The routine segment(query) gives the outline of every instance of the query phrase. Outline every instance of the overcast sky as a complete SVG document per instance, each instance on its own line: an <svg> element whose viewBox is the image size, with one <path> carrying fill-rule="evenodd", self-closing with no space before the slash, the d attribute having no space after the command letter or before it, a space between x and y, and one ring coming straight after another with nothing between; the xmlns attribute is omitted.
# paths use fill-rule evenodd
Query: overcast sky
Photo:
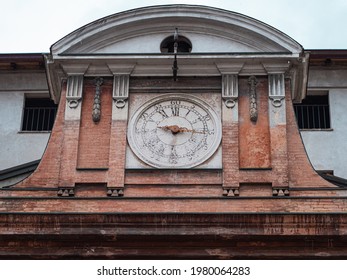
<svg viewBox="0 0 347 280"><path fill-rule="evenodd" d="M174 4L196 4L216 7L244 14L266 23L285 33L301 44L306 49L347 49L347 38L345 30L347 26L347 0L234 0L166 1L144 0L54 0L2 0L0 22L0 53L34 53L49 52L50 46L63 37L82 26L103 17L130 9L153 5Z"/></svg>

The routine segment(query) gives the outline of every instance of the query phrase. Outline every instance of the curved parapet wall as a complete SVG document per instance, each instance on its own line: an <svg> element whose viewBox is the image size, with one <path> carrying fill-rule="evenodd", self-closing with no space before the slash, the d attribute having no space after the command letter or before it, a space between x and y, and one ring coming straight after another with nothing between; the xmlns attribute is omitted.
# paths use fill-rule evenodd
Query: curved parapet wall
<svg viewBox="0 0 347 280"><path fill-rule="evenodd" d="M190 39L193 46L192 53L237 53L248 52L263 53L270 52L298 54L302 52L302 46L287 35L264 23L241 14L220 9L202 6L182 5L169 5L140 8L119 13L100 19L80 28L66 36L51 47L52 55L61 55L82 53L86 54L145 53L160 53L160 42L167 36L172 34L177 27L179 32Z"/></svg>

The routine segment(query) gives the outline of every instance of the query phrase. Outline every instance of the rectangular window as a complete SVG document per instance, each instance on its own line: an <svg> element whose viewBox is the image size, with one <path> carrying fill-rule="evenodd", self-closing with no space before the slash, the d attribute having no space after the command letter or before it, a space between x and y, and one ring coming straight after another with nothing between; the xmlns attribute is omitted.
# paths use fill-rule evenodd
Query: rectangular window
<svg viewBox="0 0 347 280"><path fill-rule="evenodd" d="M57 105L51 100L47 98L25 98L25 105L23 110L22 131L51 131L53 126L57 110Z"/></svg>
<svg viewBox="0 0 347 280"><path fill-rule="evenodd" d="M331 129L330 123L330 119L329 100L328 95L326 92L325 94L313 95L307 95L305 99L299 104L294 104L294 109L299 129Z"/></svg>

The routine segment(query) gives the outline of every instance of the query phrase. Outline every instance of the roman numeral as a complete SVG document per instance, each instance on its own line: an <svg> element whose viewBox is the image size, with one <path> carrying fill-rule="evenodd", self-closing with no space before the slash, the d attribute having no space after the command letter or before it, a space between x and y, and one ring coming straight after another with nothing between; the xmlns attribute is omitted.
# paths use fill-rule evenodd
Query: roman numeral
<svg viewBox="0 0 347 280"><path fill-rule="evenodd" d="M209 115L204 115L206 116L201 116L196 119L191 123L194 124L198 122L205 122L210 120L211 119Z"/></svg>
<svg viewBox="0 0 347 280"><path fill-rule="evenodd" d="M156 111L160 114L161 114L163 118L167 118L169 117L162 107L161 105L157 105L156 107Z"/></svg>
<svg viewBox="0 0 347 280"><path fill-rule="evenodd" d="M177 106L172 106L171 108L172 112L172 116L179 116L179 107Z"/></svg>

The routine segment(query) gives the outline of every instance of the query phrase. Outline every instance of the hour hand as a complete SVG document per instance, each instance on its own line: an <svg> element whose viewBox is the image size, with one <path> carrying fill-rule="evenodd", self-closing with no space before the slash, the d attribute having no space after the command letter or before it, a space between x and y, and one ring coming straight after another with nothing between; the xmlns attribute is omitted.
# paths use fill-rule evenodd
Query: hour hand
<svg viewBox="0 0 347 280"><path fill-rule="evenodd" d="M196 133L204 134L206 132L201 131L197 131L193 129L189 129L185 127L180 127L176 125L172 125L168 126L165 126L157 127L162 129L165 130L169 130L174 134L185 132L189 132Z"/></svg>
<svg viewBox="0 0 347 280"><path fill-rule="evenodd" d="M181 132L181 127L180 127L176 125L167 125L165 126L159 126L157 127L166 131L169 131L167 130L171 131L172 134L176 134L180 132Z"/></svg>

